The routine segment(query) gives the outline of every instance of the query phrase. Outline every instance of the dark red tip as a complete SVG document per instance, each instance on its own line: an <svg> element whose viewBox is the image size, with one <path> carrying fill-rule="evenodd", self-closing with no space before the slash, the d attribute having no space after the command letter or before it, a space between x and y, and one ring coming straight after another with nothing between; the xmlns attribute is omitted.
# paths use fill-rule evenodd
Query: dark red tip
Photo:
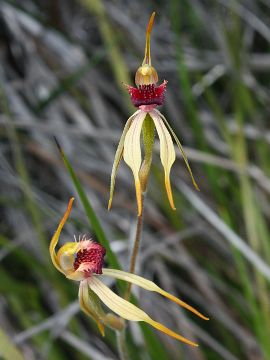
<svg viewBox="0 0 270 360"><path fill-rule="evenodd" d="M162 84L158 86L154 85L155 84L146 85L142 85L137 88L128 85L124 85L126 86L131 97L132 102L135 107L139 107L143 105L162 105L164 101L167 82L165 79Z"/></svg>

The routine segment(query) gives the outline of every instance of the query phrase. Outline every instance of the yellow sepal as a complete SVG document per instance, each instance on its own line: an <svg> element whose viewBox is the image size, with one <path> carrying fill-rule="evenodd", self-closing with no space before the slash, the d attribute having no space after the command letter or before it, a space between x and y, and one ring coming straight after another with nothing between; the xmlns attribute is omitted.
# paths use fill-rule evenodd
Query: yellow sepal
<svg viewBox="0 0 270 360"><path fill-rule="evenodd" d="M57 244L58 243L62 228L67 220L72 209L73 201L74 203L74 198L71 198L69 201L66 211L59 224L57 229L52 238L50 243L49 250L51 259L54 265L60 272L64 274L64 272L62 269L56 254L55 249L55 248Z"/></svg>

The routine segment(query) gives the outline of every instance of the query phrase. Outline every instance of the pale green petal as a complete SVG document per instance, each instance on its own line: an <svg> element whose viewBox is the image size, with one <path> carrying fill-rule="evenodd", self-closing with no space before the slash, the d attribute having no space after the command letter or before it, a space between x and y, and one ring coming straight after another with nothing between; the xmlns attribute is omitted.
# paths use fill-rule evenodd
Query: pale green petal
<svg viewBox="0 0 270 360"><path fill-rule="evenodd" d="M93 276L92 278L88 279L88 285L104 304L118 315L123 318L127 320L136 321L143 321L148 323L157 329L165 333L174 338L193 346L198 346L195 343L174 332L163 325L155 321L148 316L145 312L129 302L118 296L97 278Z"/></svg>
<svg viewBox="0 0 270 360"><path fill-rule="evenodd" d="M74 201L74 197L69 200L68 206L65 213L60 222L57 229L52 238L50 243L49 250L50 256L52 261L54 265L58 270L64 274L66 274L65 273L61 267L55 251L55 248L57 244L63 227L68 218L70 213L72 209L72 205Z"/></svg>
<svg viewBox="0 0 270 360"><path fill-rule="evenodd" d="M138 115L134 119L125 137L124 144L124 160L131 169L133 173L135 183L136 193L138 208L138 215L140 215L142 210L141 187L139 177L139 173L141 165L141 151L140 138L142 127L143 122L147 114L146 112L140 111Z"/></svg>
<svg viewBox="0 0 270 360"><path fill-rule="evenodd" d="M170 174L171 168L175 160L175 151L172 139L170 134L159 115L155 111L151 111L149 114L153 120L159 136L160 142L160 156L162 164L164 168L165 176L165 185L169 201L172 209L175 209L172 193L170 181Z"/></svg>
<svg viewBox="0 0 270 360"><path fill-rule="evenodd" d="M196 190L200 191L198 186L195 180L190 166L186 155L184 151L183 147L180 142L178 138L169 124L166 118L156 109L152 111L155 112L162 118L162 119L170 131L175 140L180 151L182 155L183 159L191 177L193 184Z"/></svg>
<svg viewBox="0 0 270 360"><path fill-rule="evenodd" d="M197 315L205 320L209 320L209 318L208 318L203 315L198 311L183 301L179 299L171 294L167 292L158 286L153 282L140 276L119 270L103 268L103 274L117 279L123 280L141 287L142 288L147 289L145 290L156 292L173 301L179 305L183 307Z"/></svg>
<svg viewBox="0 0 270 360"><path fill-rule="evenodd" d="M129 129L130 125L132 122L135 116L138 114L139 110L138 110L128 119L126 123L122 134L117 148L111 174L110 193L110 195L108 205L108 209L110 209L112 204L113 195L114 191L116 174L122 157L124 146L124 142L126 134Z"/></svg>

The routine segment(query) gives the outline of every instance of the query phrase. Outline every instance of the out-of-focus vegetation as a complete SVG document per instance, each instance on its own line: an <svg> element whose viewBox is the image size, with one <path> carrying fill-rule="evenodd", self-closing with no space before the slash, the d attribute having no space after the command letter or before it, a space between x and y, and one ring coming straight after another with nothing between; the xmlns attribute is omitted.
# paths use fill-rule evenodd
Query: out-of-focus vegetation
<svg viewBox="0 0 270 360"><path fill-rule="evenodd" d="M135 1L113 0L43 0L0 0L0 305L0 354L9 359L118 359L114 333L108 330L105 338L101 338L94 323L80 311L77 301L77 284L67 281L51 265L48 253L48 244L70 196L76 196L76 205L61 237L71 240L74 233L109 239L114 258L127 270L130 250L134 236L136 205L132 176L127 166L120 166L112 211L107 211L110 174L117 143L126 120L133 110L122 82L133 83L133 75L143 59L145 26L152 11L158 12L152 36L152 60L161 78L169 81L165 104L162 110L184 144L201 192L194 191L180 155L172 171L173 189L177 209L174 213L169 207L163 183L163 174L157 152L155 157L146 202L144 232L137 272L192 304L210 317L210 322L203 322L161 298L134 287L134 294L139 300L140 306L158 320L182 334L199 342L200 348L190 348L145 326L127 324L127 340L131 359L186 359L190 360L217 359L270 359L270 353L270 178L269 77L270 65L270 0L205 0ZM62 146L101 224L94 222L90 208L85 212L68 172L64 166L54 140L54 135Z"/></svg>

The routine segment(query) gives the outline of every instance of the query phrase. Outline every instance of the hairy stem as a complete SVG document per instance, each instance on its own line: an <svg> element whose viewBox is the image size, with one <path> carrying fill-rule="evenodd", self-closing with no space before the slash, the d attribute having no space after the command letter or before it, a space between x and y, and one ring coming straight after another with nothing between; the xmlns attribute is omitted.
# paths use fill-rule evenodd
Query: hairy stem
<svg viewBox="0 0 270 360"><path fill-rule="evenodd" d="M130 273L134 273L135 271L136 261L139 250L142 232L143 222L144 202L144 198L145 196L143 192L142 194L142 211L140 216L138 216L137 221L136 232L135 239L131 255L129 271ZM132 284L130 283L129 282L125 295L125 300L129 300L131 292L131 288Z"/></svg>
<svg viewBox="0 0 270 360"><path fill-rule="evenodd" d="M126 346L125 339L125 331L124 329L120 331L118 331L116 332L117 346L119 357L120 360L129 360L129 358Z"/></svg>

